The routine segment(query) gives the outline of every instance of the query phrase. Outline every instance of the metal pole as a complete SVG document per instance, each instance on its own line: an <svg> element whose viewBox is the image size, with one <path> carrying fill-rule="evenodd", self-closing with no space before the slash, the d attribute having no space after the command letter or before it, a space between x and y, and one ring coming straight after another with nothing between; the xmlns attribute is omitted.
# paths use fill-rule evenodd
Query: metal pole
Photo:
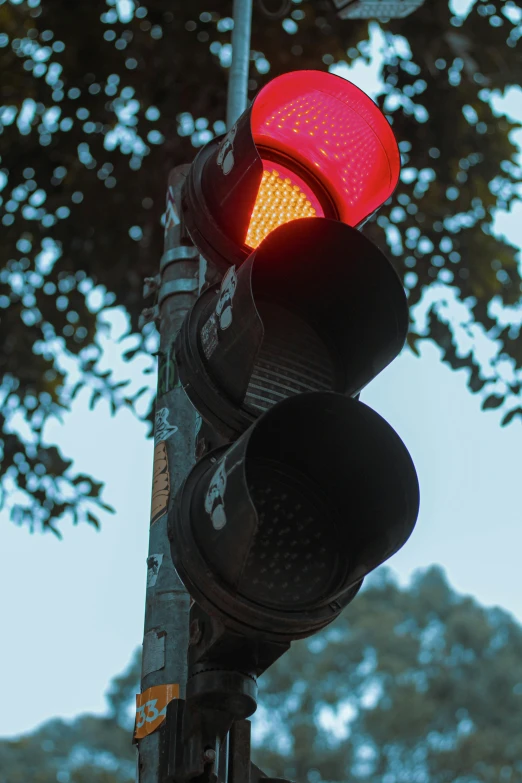
<svg viewBox="0 0 522 783"><path fill-rule="evenodd" d="M233 12L234 26L232 34L232 60L229 78L227 102L227 128L231 127L247 107L248 86L252 9L252 0L233 0Z"/></svg>
<svg viewBox="0 0 522 783"><path fill-rule="evenodd" d="M141 686L141 693L137 698L137 715L135 733L138 749L137 783L160 783L160 733L167 701L174 697L184 698L187 678L187 654L189 634L189 609L190 599L173 566L167 531L167 509L178 488L195 462L195 447L199 418L178 380L173 351L174 340L188 311L195 301L200 286L199 255L193 246L180 244L180 190L189 167L181 166L172 171L169 179L164 254L161 260L159 277L146 281L149 291L157 288L159 305L144 311L144 319L151 321L159 318L160 342L158 384L155 423L154 470L147 570L147 581Z"/></svg>
<svg viewBox="0 0 522 783"><path fill-rule="evenodd" d="M137 698L137 715L135 733L138 751L136 783L159 783L161 771L161 728L169 698L184 698L186 688L190 598L173 567L167 529L167 510L179 487L196 461L196 448L201 420L181 386L177 377L173 348L176 336L201 287L212 274L193 246L181 244L181 189L190 166L179 166L170 173L168 190L164 253L158 277L147 282L146 287L158 289L158 305L144 312L144 321L159 320L160 338L152 500L147 568L147 580L141 685L141 692ZM227 101L227 126L231 127L247 106L252 0L234 0L233 11L232 58Z"/></svg>

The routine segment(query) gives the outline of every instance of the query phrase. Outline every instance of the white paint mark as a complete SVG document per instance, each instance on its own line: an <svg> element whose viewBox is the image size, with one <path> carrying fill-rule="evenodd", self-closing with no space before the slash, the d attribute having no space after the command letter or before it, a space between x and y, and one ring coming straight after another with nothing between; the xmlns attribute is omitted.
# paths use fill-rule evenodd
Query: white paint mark
<svg viewBox="0 0 522 783"><path fill-rule="evenodd" d="M221 530L226 525L225 502L224 497L227 481L225 458L219 464L210 482L206 496L204 506L211 519L213 527L217 530Z"/></svg>
<svg viewBox="0 0 522 783"><path fill-rule="evenodd" d="M228 175L233 169L235 161L234 156L233 145L237 130L237 126L235 124L227 134L223 140L217 157L217 163L221 168L224 175Z"/></svg>
<svg viewBox="0 0 522 783"><path fill-rule="evenodd" d="M233 317L233 300L237 286L237 276L235 267L231 266L223 278L221 285L219 297L216 306L215 313L218 319L220 330L225 330L231 325Z"/></svg>

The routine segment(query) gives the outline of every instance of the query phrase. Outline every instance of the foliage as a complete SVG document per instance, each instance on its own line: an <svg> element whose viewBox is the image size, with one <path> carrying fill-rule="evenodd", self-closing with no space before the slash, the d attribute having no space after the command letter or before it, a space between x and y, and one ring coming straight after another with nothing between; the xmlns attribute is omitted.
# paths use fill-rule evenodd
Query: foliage
<svg viewBox="0 0 522 783"><path fill-rule="evenodd" d="M382 568L338 621L327 630L295 645L260 680L260 706L254 719L255 761L267 773L286 776L301 783L350 780L354 783L472 783L522 783L522 738L519 731L522 702L522 629L504 610L483 608L470 598L457 595L449 586L441 570L435 567L417 576L408 590L400 588ZM130 783L134 778L134 750L130 742L131 708L139 681L140 662L137 654L126 672L113 680L109 692L109 714L105 717L82 716L71 722L54 719L20 740L0 740L0 783L84 783Z"/></svg>
<svg viewBox="0 0 522 783"><path fill-rule="evenodd" d="M2 420L3 492L21 490L26 500L14 502L14 520L57 531L56 520L65 513L96 524L101 484L73 474L70 463L45 438L45 422L68 407L81 386L89 387L93 403L106 398L116 411L122 405L134 407L137 395L125 394L124 384L99 367L100 312L112 305L124 307L137 342L126 358L151 350L150 339L138 333L142 278L155 273L162 248L161 222L167 174L171 167L191 159L196 148L224 129L227 72L230 62L231 0L169 0L93 0L79 4L63 0L0 0L0 166L3 271L0 275L0 310L2 330L0 415ZM520 174L509 132L514 124L492 111L490 99L521 79L521 9L513 0L475 3L466 18L453 15L446 0L428 0L415 14L382 26L384 91L378 99L399 138L405 170L394 197L364 230L375 242L388 245L414 307L429 289L432 295L427 323L416 326L409 339L413 351L424 338L436 341L452 368L467 368L470 391L483 394L485 409L503 407L505 424L522 414L516 400L521 388L520 281L515 248L491 233L496 210L510 208ZM363 21L338 21L329 0L293 0L292 10L284 21L267 20L255 6L249 89L251 97L270 78L294 68L324 68L369 57L368 24ZM479 339L491 342L495 359L485 363L480 360ZM462 302L464 316L452 317L454 302Z"/></svg>
<svg viewBox="0 0 522 783"><path fill-rule="evenodd" d="M364 781L451 783L455 781L522 781L522 740L515 728L522 703L522 629L501 609L485 610L471 598L455 595L440 569L435 566L417 577L409 590L401 590L382 569L371 587L362 593L332 627L319 636L295 645L264 677L262 711L269 727L258 756L263 767L298 780Z"/></svg>

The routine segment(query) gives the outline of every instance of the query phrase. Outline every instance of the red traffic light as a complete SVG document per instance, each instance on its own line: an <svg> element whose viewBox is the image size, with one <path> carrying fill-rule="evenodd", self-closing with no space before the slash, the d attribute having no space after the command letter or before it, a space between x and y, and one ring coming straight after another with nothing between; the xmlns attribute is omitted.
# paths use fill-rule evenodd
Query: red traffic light
<svg viewBox="0 0 522 783"><path fill-rule="evenodd" d="M317 189L317 196L326 200L322 188L331 200L340 220L352 226L358 225L384 203L396 186L400 168L400 157L395 138L385 117L369 97L351 82L331 74L317 71L295 71L274 79L261 90L252 106L251 125L254 141L261 152L266 151L267 159L263 159L264 170L270 169L271 156L280 154L300 164L316 178L321 187Z"/></svg>
<svg viewBox="0 0 522 783"><path fill-rule="evenodd" d="M400 167L400 157L393 131L381 111L365 93L348 81L332 74L316 71L295 71L276 78L262 89L251 106L224 137L215 139L200 151L191 168L185 188L183 204L186 224L193 241L203 254L215 262L227 265L240 263L276 227L292 220L307 217L329 217L353 226L361 225L391 194L397 184Z"/></svg>

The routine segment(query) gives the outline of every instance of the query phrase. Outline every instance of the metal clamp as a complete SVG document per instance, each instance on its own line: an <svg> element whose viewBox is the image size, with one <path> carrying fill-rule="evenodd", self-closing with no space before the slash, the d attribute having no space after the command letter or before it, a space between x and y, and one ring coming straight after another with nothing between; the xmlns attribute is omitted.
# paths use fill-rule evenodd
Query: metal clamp
<svg viewBox="0 0 522 783"><path fill-rule="evenodd" d="M163 254L160 261L160 274L163 274L165 270L169 265L178 261L182 261L193 258L197 258L199 254L197 248L191 245L180 245L170 249Z"/></svg>
<svg viewBox="0 0 522 783"><path fill-rule="evenodd" d="M190 293L199 289L199 284L197 276L196 278L185 278L167 281L163 282L159 288L158 301L159 307L170 296L180 293Z"/></svg>

